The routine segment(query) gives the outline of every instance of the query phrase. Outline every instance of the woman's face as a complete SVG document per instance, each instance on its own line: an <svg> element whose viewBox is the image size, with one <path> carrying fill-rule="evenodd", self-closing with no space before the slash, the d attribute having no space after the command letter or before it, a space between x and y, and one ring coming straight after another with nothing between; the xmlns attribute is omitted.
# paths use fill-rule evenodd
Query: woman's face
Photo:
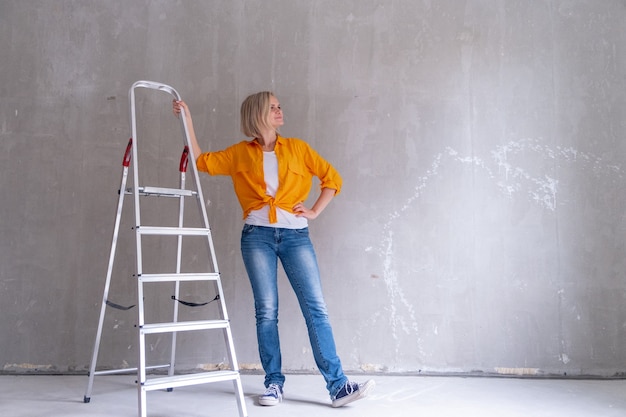
<svg viewBox="0 0 626 417"><path fill-rule="evenodd" d="M278 100L275 96L270 96L270 108L269 121L272 127L276 129L284 124L283 113Z"/></svg>

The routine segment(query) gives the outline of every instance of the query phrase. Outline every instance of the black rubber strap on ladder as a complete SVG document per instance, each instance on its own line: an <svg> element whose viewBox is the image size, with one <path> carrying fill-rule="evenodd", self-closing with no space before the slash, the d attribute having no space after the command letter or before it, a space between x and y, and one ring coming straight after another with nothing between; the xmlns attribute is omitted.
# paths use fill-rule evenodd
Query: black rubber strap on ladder
<svg viewBox="0 0 626 417"><path fill-rule="evenodd" d="M212 302L220 299L219 295L220 294L216 295L214 299L203 303L197 303L185 301L178 299L173 295L171 297L172 300L177 301L182 304L191 307L197 307L204 306Z"/></svg>
<svg viewBox="0 0 626 417"><path fill-rule="evenodd" d="M124 311L129 310L134 307L136 306L134 305L133 305L126 307L112 302L108 300L106 300L105 304L116 309Z"/></svg>

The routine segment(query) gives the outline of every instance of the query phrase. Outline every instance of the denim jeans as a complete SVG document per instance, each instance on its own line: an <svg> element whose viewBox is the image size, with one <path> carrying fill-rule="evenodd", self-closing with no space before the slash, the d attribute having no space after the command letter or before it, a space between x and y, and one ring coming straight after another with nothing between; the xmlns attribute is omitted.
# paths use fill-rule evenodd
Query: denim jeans
<svg viewBox="0 0 626 417"><path fill-rule="evenodd" d="M338 356L322 292L319 270L314 249L309 237L308 228L300 229L291 229L256 226L245 224L242 232L241 247L243 259L251 284L254 297L258 345L261 363L265 372L265 386L274 383L283 386L285 379L282 368L278 328L278 306L277 267L280 260L297 298L308 329L309 338L316 364L326 382L326 386L331 396L336 394L347 381Z"/></svg>

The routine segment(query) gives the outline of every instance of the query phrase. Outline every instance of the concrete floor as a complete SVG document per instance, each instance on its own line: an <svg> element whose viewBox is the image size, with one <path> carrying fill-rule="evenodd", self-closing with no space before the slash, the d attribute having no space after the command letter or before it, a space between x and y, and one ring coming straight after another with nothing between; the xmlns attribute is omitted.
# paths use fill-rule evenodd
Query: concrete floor
<svg viewBox="0 0 626 417"><path fill-rule="evenodd" d="M257 406L256 397L262 388L262 375L244 375L242 379L249 416L294 417L357 416L414 417L418 416L543 417L622 417L626 415L626 380L603 380L517 379L476 377L374 376L377 386L369 397L340 409L332 409L320 375L287 375L285 402L275 407ZM88 378L84 376L21 376L0 376L0 417L64 416L101 416L132 417L137 415L137 393L134 383L134 376L96 376L90 403L84 403L83 398ZM232 382L177 388L173 392L157 391L147 393L148 417L163 417L238 416Z"/></svg>

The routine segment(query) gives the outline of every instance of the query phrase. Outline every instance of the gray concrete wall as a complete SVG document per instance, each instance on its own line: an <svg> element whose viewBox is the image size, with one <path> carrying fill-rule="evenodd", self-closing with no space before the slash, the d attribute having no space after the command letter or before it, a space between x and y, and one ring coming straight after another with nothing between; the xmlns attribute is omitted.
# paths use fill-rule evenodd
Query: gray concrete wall
<svg viewBox="0 0 626 417"><path fill-rule="evenodd" d="M0 224L0 363L4 372L84 372L89 364L103 287L125 145L130 135L127 92L134 80L147 79L174 85L190 105L203 148L217 150L241 139L238 127L238 105L247 94L264 89L274 89L286 112L284 134L305 138L340 170L345 180L344 191L312 226L336 340L345 368L350 371L499 373L614 376L626 372L626 220L623 210L626 198L626 4L623 0L269 1L0 1L0 181L2 193ZM203 177L201 182L206 195L240 361L247 368L258 367L251 292L239 255L240 211L228 178ZM167 101L147 95L138 102L148 121L142 124L145 178L177 182L178 131ZM295 298L281 275L281 322L285 369L296 371L315 369ZM116 367L136 364L135 310L107 314L100 366ZM110 298L121 304L134 304L132 214L129 199ZM221 343L211 342L208 358L201 337L187 337L178 352L182 369L213 365L224 360ZM148 299L158 314L170 312L169 289ZM157 338L149 344L151 355L167 357L167 340ZM151 215L164 220L171 209L157 209ZM197 301L204 296L194 289L183 294ZM149 253L160 258L158 245Z"/></svg>

